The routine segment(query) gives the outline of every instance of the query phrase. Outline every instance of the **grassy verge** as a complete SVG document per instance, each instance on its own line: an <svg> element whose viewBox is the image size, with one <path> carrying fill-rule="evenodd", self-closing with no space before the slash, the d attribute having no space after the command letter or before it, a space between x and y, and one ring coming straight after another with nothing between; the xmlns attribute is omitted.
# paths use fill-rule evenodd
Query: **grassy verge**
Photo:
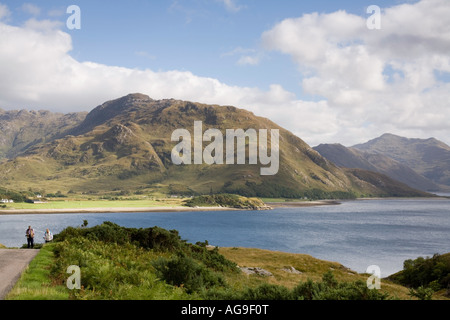
<svg viewBox="0 0 450 320"><path fill-rule="evenodd" d="M199 299L228 300L361 300L397 299L404 300L413 299L408 288L382 278L381 290L368 290L366 282L369 275L359 274L335 262L320 260L308 255L244 248L209 248L206 243L190 244L180 238L176 230L170 231L156 227L143 229L125 228L110 222L90 228L67 228L55 237L55 242L45 245L7 297L12 300L48 300L52 299L105 300L195 300ZM81 270L81 290L71 290L66 289L67 267L73 265L79 266ZM239 267L260 268L270 273L269 275L247 274L241 271Z"/></svg>
<svg viewBox="0 0 450 320"><path fill-rule="evenodd" d="M63 286L54 283L50 274L52 266L54 262L54 254L53 252L54 244L48 244L43 246L37 256L32 261L29 266L24 272L19 280L6 298L8 300L67 300L69 296L67 289Z"/></svg>

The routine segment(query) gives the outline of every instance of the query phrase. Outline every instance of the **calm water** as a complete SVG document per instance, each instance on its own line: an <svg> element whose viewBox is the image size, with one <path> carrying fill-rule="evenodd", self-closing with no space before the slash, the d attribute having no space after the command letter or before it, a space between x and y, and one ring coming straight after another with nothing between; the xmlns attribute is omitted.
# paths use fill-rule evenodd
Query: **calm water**
<svg viewBox="0 0 450 320"><path fill-rule="evenodd" d="M151 213L66 214L0 216L0 243L13 247L21 246L26 240L24 234L28 225L32 225L37 233L37 242L41 242L45 229L49 227L54 234L69 226L80 226L85 218L91 226L107 221L111 221L126 227L160 227L179 230L181 237L193 243L206 240L211 244L226 247L239 246L309 254L320 259L336 261L358 272L365 272L369 265L376 265L380 266L383 277L401 270L405 259L413 259L419 256L431 256L435 253L450 253L450 200L415 200L365 200L344 202L340 205L299 208L285 208L266 211L234 211Z"/></svg>

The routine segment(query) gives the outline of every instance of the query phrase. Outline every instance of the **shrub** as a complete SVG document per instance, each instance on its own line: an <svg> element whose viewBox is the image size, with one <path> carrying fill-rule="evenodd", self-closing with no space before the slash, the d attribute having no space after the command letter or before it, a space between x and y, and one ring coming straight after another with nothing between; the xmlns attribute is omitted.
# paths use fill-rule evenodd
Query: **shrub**
<svg viewBox="0 0 450 320"><path fill-rule="evenodd" d="M332 273L328 272L323 275L322 282L315 283L310 280L300 284L293 289L293 298L299 300L384 300L388 298L388 294L375 290L370 290L364 282L359 280L354 282L340 282L336 281Z"/></svg>
<svg viewBox="0 0 450 320"><path fill-rule="evenodd" d="M255 288L250 288L246 290L242 296L242 300L292 300L292 292L285 287L278 285L269 284L265 283Z"/></svg>
<svg viewBox="0 0 450 320"><path fill-rule="evenodd" d="M168 283L177 286L181 286L187 289L188 294L198 291L204 288L210 288L217 285L224 285L225 283L222 277L208 269L183 253L180 252L171 259L160 258L154 262L154 266L159 276Z"/></svg>
<svg viewBox="0 0 450 320"><path fill-rule="evenodd" d="M436 291L440 289L444 289L450 287L450 254L441 255L436 254L431 257L425 257L427 258L419 257L413 260L409 259L404 261L404 266L402 271L390 277L393 281L412 288L418 288L422 287L426 288L433 287L432 289Z"/></svg>

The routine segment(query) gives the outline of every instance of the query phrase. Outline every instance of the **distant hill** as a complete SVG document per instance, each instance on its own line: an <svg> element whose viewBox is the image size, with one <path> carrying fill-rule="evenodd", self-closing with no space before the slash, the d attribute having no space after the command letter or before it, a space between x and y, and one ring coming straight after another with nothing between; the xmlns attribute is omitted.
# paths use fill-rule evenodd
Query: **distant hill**
<svg viewBox="0 0 450 320"><path fill-rule="evenodd" d="M49 118L59 119L62 124L51 130L46 122L23 122L23 127L32 126L28 130L34 133L34 139L27 139L28 147L15 148L17 155L0 165L0 180L2 184L20 190L43 190L50 192L73 192L91 194L106 192L157 192L186 195L217 193L236 193L246 196L285 197L315 197L390 196L393 189L387 187L388 181L383 185L374 183L373 174L367 182L364 175L343 170L322 156L298 137L267 119L259 117L248 111L231 106L210 105L170 99L156 100L141 94L131 94L104 103L87 114L58 115L50 114ZM174 130L184 128L193 133L194 121L203 121L203 131L213 128L225 133L226 129L278 129L280 133L280 164L278 174L271 176L261 176L260 171L261 165L244 164L240 165L173 165L170 153L177 143L170 140ZM414 190L410 195L427 195ZM39 131L38 127L47 128Z"/></svg>
<svg viewBox="0 0 450 320"><path fill-rule="evenodd" d="M49 111L37 111L17 110L7 111L0 109L0 160L3 158L13 158L30 147L53 139L64 134L64 132L80 124L84 119L87 113L84 112L64 114L60 113L53 113Z"/></svg>
<svg viewBox="0 0 450 320"><path fill-rule="evenodd" d="M443 185L450 188L450 146L434 138L426 139L411 139L390 134L385 134L366 143L353 146L353 148L366 152L381 154L389 157L407 166L437 184Z"/></svg>
<svg viewBox="0 0 450 320"><path fill-rule="evenodd" d="M362 151L358 149L344 146L340 144L322 144L313 148L323 156L337 165L344 168L358 168L381 173L393 179L403 183L410 187L424 191L436 191L440 189L439 186L430 180L417 173L407 166L385 155L378 153L371 153Z"/></svg>

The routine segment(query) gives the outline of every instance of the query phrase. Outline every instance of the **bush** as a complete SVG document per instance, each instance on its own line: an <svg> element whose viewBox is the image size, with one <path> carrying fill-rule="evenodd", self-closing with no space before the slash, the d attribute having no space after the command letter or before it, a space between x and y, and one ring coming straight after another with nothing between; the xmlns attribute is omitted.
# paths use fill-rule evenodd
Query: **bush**
<svg viewBox="0 0 450 320"><path fill-rule="evenodd" d="M315 283L309 280L307 282L301 283L293 289L293 298L297 300L384 300L388 298L388 294L383 293L377 290L370 290L363 281L347 282L341 282L336 281L332 273L330 272L323 275L322 282Z"/></svg>
<svg viewBox="0 0 450 320"><path fill-rule="evenodd" d="M103 296L113 288L117 290L122 290L122 294L126 294L126 286L137 286L141 284L150 282L143 290L150 290L157 278L170 285L179 287L182 292L197 293L218 286L225 286L225 282L219 272L238 270L235 264L219 254L218 249L210 250L206 248L206 242L192 245L181 239L177 230L167 230L157 227L142 229L126 228L110 222L92 227L68 227L54 237L55 244L54 251L56 262L53 269L54 278L62 280L66 276L65 269L69 265L76 265L82 268L82 285L88 290L78 297L96 295ZM145 255L153 255L153 259L141 261ZM86 220L83 225L88 225Z"/></svg>
<svg viewBox="0 0 450 320"><path fill-rule="evenodd" d="M436 254L431 257L425 257L427 258L419 257L414 260L411 259L404 261L404 266L402 271L390 277L390 279L402 285L416 289L422 287L427 288L431 288L436 291L450 287L450 254L441 255Z"/></svg>
<svg viewBox="0 0 450 320"><path fill-rule="evenodd" d="M128 229L130 236L130 241L136 244L141 247L149 249L153 249L161 251L171 251L181 249L184 244L176 230L170 230L170 231L157 227L141 229Z"/></svg>
<svg viewBox="0 0 450 320"><path fill-rule="evenodd" d="M187 292L191 293L199 291L202 289L207 289L219 285L224 285L225 283L222 277L208 269L183 253L179 252L176 256L171 259L160 258L153 264L159 276L169 284L186 288Z"/></svg>
<svg viewBox="0 0 450 320"><path fill-rule="evenodd" d="M255 288L251 288L247 289L242 296L242 300L292 300L292 292L285 287L279 285L267 284L263 284Z"/></svg>
<svg viewBox="0 0 450 320"><path fill-rule="evenodd" d="M156 259L156 255L151 251L142 249L130 244L121 245L77 237L52 244L54 255L56 259L51 269L52 281L64 285L68 277L66 270L68 265L78 265L81 269L81 290L69 291L72 299L119 299L123 300L150 299L186 299L187 295L183 290L175 288L157 279L154 269L150 262Z"/></svg>
<svg viewBox="0 0 450 320"><path fill-rule="evenodd" d="M128 228L122 227L114 223L107 221L100 225L88 228L86 219L83 223L84 228L77 228L69 227L65 229L57 235L55 235L55 240L61 241L75 237L84 237L89 239L118 244L133 243L143 248L152 249L163 251L169 251L181 248L184 243L175 229L170 231L157 227L142 229Z"/></svg>
<svg viewBox="0 0 450 320"><path fill-rule="evenodd" d="M190 246L190 255L197 260L202 261L208 268L212 268L213 270L222 272L229 271L239 273L239 269L235 263L227 259L219 253L218 247L214 247L212 250L208 250L203 244L197 245Z"/></svg>

